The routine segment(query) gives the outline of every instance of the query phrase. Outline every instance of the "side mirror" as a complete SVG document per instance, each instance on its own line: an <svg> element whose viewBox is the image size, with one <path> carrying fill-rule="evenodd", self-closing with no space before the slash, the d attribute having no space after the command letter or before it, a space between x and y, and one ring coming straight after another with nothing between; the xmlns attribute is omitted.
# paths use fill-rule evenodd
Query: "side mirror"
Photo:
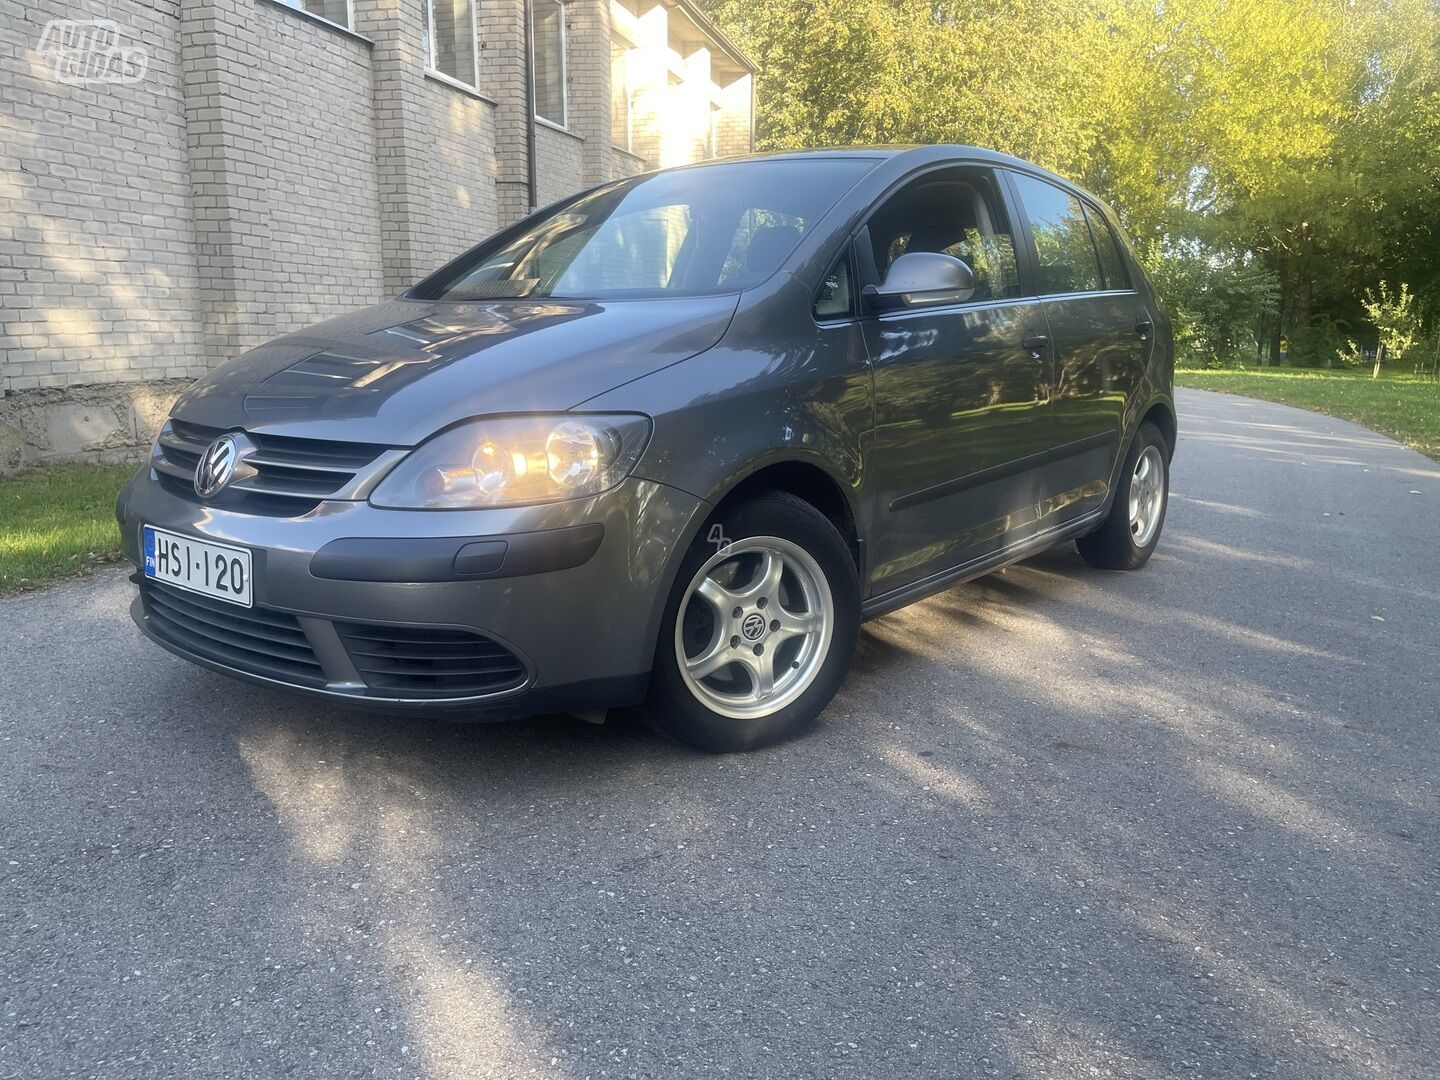
<svg viewBox="0 0 1440 1080"><path fill-rule="evenodd" d="M869 307L876 311L889 311L944 304L962 303L970 299L976 288L973 271L964 261L948 255L932 252L912 252L900 256L891 265L881 286L867 286L863 295Z"/></svg>

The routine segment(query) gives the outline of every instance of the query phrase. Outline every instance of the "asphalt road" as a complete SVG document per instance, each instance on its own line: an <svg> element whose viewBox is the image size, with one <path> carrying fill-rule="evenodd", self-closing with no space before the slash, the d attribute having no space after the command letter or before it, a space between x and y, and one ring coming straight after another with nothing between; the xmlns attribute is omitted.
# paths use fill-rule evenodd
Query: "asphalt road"
<svg viewBox="0 0 1440 1080"><path fill-rule="evenodd" d="M0 1077L885 1077L1440 1077L1440 574L1440 466L1358 427L1280 406L1186 391L1170 515L1157 557L1137 575L1092 572L1066 547L868 625L854 674L818 729L798 743L743 757L696 757L626 724L595 728L562 717L475 728L353 715L273 695L191 667L144 642L125 617L130 588L116 573L0 604Z"/></svg>

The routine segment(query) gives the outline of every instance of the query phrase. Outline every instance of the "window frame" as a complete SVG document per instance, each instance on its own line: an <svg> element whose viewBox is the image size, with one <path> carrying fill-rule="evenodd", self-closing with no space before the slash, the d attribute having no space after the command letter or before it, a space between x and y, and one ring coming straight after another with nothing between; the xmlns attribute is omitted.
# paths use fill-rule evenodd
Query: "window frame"
<svg viewBox="0 0 1440 1080"><path fill-rule="evenodd" d="M850 232L847 242L847 251L851 251L852 291L855 297L854 318L903 318L923 313L1011 306L1034 295L1026 291L1032 280L1027 221L1019 216L1017 198L1004 166L982 159L962 158L932 163L900 177L872 201ZM864 286L871 284L879 285L884 276L873 256L873 242L869 234L870 224L889 202L915 183L957 170L968 170L986 175L996 204L992 209L1005 214L1011 233L1019 293L1014 296L973 299L951 304L928 305L923 308L876 312L867 310L863 300ZM1025 228L1025 243L1016 239L1016 231Z"/></svg>
<svg viewBox="0 0 1440 1080"><path fill-rule="evenodd" d="M470 0L470 27L473 82L467 82L438 68L436 60L435 0L424 0L427 21L425 35L425 74L476 92L480 93L480 50L478 36L478 12L479 0ZM353 0L346 1L353 5Z"/></svg>
<svg viewBox="0 0 1440 1080"><path fill-rule="evenodd" d="M568 55L568 28L566 23L567 3L563 0L533 0L530 10L532 23L530 37L529 77L532 89L533 121L564 131L569 132ZM552 3L558 11L559 41L559 75L560 99L562 118L558 120L541 114L535 76L536 68L535 59L538 54L538 37L536 33L537 15L541 3Z"/></svg>
<svg viewBox="0 0 1440 1080"><path fill-rule="evenodd" d="M356 33L354 26L354 0L345 0L346 19L344 23L337 22L326 16L310 10L305 5L305 0L276 0L283 6L288 7L304 15L328 25L344 30L352 34Z"/></svg>
<svg viewBox="0 0 1440 1080"><path fill-rule="evenodd" d="M1022 279L1030 289L1025 295L1037 298L1089 296L1107 293L1137 293L1138 273L1130 257L1127 245L1093 197L1074 188L1057 178L1034 171L1007 166L1002 169L1018 220L1023 223L1025 238L1024 246L1028 273L1022 268ZM1102 288L1075 292L1042 292L1039 287L1042 279L1038 254L1029 217L1014 180L1020 174L1056 188L1079 201L1085 216ZM1090 220L1092 214L1099 217L1110 232L1129 283L1121 288L1108 288L1100 261L1097 238Z"/></svg>
<svg viewBox="0 0 1440 1080"><path fill-rule="evenodd" d="M1101 272L1102 290L1108 292L1135 292L1134 276L1119 238L1105 213L1091 201L1081 198L1081 202L1091 233L1092 243L1095 247ZM1100 254L1102 240L1097 229L1097 218L1100 228L1115 254L1126 281L1118 286L1111 285L1104 261Z"/></svg>
<svg viewBox="0 0 1440 1080"><path fill-rule="evenodd" d="M853 254L857 239L852 235L847 241L838 255L829 263L829 267L814 290L810 311L814 322L821 327L840 325L853 322L860 317L859 292L857 278L857 264ZM820 299L820 293L831 273L842 263L846 264L849 299L848 311L842 314L821 316L817 310Z"/></svg>

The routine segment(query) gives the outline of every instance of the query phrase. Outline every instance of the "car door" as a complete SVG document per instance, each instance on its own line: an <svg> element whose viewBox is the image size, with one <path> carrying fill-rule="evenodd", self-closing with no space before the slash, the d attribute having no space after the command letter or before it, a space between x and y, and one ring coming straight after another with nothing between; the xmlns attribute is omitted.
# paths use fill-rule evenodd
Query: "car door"
<svg viewBox="0 0 1440 1080"><path fill-rule="evenodd" d="M1051 365L1043 309L1034 299L1022 299L1009 208L996 172L988 168L960 167L923 175L881 202L856 240L856 262L861 283L880 283L890 263L908 251L944 252L968 262L976 276L976 292L962 303L869 313L862 323L874 373L875 431L866 473L877 530L868 544L872 595L883 595L982 557L1028 537L1035 530L1038 475L1050 444L1047 425Z"/></svg>
<svg viewBox="0 0 1440 1080"><path fill-rule="evenodd" d="M1028 173L1009 173L1025 228L1037 289L1042 298L1055 358L1051 427L1053 434L1052 458L1040 482L1046 525L1057 525L1103 506L1116 456L1121 453L1126 406L1142 378L1151 336L1150 320L1111 227L1097 207L1054 184Z"/></svg>

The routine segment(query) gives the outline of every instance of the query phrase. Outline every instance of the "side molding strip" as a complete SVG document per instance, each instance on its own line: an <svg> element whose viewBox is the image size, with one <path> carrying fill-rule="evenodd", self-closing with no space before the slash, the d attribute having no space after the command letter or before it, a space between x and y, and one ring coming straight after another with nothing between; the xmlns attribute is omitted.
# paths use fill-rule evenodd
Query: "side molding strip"
<svg viewBox="0 0 1440 1080"><path fill-rule="evenodd" d="M1110 508L1106 505L1075 520L1045 531L1009 547L874 598L862 604L862 620L875 618L951 586L975 578L1001 566L1017 562L1055 544L1088 531L1089 527L1103 520Z"/></svg>

